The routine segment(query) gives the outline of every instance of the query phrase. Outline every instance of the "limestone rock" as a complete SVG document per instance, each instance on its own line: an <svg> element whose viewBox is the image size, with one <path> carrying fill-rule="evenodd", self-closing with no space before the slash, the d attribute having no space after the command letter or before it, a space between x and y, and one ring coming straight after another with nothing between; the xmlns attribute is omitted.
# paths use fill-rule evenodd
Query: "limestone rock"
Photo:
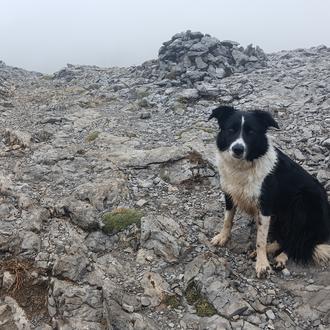
<svg viewBox="0 0 330 330"><path fill-rule="evenodd" d="M142 218L141 221L141 246L147 249L153 250L155 254L164 258L168 262L176 262L187 246L187 244L184 240L184 235L182 230L178 224L172 219L167 217L154 215L149 215Z"/></svg>

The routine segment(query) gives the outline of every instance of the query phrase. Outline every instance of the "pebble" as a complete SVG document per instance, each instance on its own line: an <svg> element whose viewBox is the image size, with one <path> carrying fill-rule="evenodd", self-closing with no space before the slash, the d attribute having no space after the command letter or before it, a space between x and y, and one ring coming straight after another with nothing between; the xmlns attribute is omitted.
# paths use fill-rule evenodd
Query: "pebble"
<svg viewBox="0 0 330 330"><path fill-rule="evenodd" d="M125 303L123 303L122 306L122 308L126 311L130 313L133 313L134 311L134 307Z"/></svg>
<svg viewBox="0 0 330 330"><path fill-rule="evenodd" d="M271 320L274 320L276 316L275 316L274 312L270 309L266 311L266 313L267 317Z"/></svg>
<svg viewBox="0 0 330 330"><path fill-rule="evenodd" d="M283 276L287 277L291 275L290 271L286 268L282 269L282 272Z"/></svg>
<svg viewBox="0 0 330 330"><path fill-rule="evenodd" d="M151 113L149 112L142 112L140 115L140 119L147 119L151 118Z"/></svg>
<svg viewBox="0 0 330 330"><path fill-rule="evenodd" d="M137 201L136 204L138 207L142 207L149 202L146 201L148 200L142 199L141 199Z"/></svg>

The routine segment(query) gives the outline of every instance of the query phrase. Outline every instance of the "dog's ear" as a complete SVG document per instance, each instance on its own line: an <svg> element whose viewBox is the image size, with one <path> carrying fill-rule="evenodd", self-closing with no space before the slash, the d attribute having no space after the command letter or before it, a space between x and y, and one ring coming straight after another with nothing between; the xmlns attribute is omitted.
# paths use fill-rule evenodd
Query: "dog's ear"
<svg viewBox="0 0 330 330"><path fill-rule="evenodd" d="M212 110L212 112L208 119L209 120L213 118L216 118L220 127L223 122L225 121L232 115L236 112L236 111L237 110L230 106L220 106Z"/></svg>
<svg viewBox="0 0 330 330"><path fill-rule="evenodd" d="M279 129L279 125L278 124L269 112L264 111L260 110L253 110L252 113L255 114L256 118L258 118L265 126L267 130L269 127L273 127Z"/></svg>

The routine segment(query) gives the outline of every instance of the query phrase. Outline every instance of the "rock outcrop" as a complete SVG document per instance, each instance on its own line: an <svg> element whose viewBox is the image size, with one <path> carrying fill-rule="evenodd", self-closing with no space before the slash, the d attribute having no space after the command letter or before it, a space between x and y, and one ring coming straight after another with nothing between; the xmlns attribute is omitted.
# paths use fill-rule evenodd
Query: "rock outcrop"
<svg viewBox="0 0 330 330"><path fill-rule="evenodd" d="M330 114L330 49L325 46L266 54L258 47L241 48L236 42L218 40L207 35L187 31L176 35L162 46L157 59L130 68L101 68L94 66L69 65L52 75L43 75L7 66L0 61L0 200L0 293L0 328L9 329L274 329L328 329L330 325L329 267L303 267L290 262L284 271L272 274L268 280L255 279L254 264L248 257L254 245L254 229L249 218L243 214L237 216L229 247L216 249L209 244L211 238L222 226L224 197L220 191L214 154L217 125L207 120L212 108L220 103L231 104L244 110L259 109L271 111L281 126L281 130L271 132L277 145L321 181L330 196L330 145L329 140Z"/></svg>

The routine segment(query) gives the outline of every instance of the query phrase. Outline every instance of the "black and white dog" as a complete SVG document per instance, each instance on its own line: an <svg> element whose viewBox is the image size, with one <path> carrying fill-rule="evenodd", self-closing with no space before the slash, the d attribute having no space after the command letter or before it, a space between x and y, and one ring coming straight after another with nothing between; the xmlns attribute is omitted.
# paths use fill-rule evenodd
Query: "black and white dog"
<svg viewBox="0 0 330 330"><path fill-rule="evenodd" d="M255 218L257 223L256 262L256 271L258 278L272 271L266 253L277 253L275 260L278 267L284 267L289 257L297 262L306 263L310 261L321 262L330 260L330 245L326 244L330 236L330 207L325 190L318 181L309 174L300 166L278 149L274 147L270 138L267 134L268 127L280 128L270 113L258 110L243 112L228 106L221 106L213 110L209 118L217 118L220 129L216 141L218 150L217 159L221 187L225 194L226 205L223 228L220 233L213 238L211 244L224 246L230 237L233 219L237 207ZM267 245L267 239L269 230L274 242Z"/></svg>

